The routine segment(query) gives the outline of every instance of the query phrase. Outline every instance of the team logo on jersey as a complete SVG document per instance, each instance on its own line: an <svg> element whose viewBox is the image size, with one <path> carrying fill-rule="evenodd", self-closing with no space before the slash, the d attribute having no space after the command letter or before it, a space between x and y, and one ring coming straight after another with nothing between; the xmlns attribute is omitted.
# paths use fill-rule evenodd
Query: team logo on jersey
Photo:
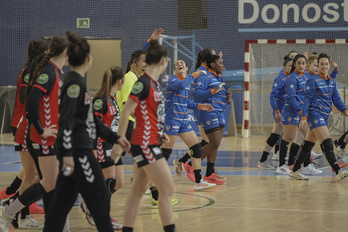
<svg viewBox="0 0 348 232"><path fill-rule="evenodd" d="M170 126L168 126L170 125L166 126L166 130L169 131L170 130Z"/></svg>
<svg viewBox="0 0 348 232"><path fill-rule="evenodd" d="M209 120L205 122L207 123L205 124L210 125L211 122Z"/></svg>
<svg viewBox="0 0 348 232"><path fill-rule="evenodd" d="M317 118L316 120L315 118L314 123L317 124L318 122Z"/></svg>
<svg viewBox="0 0 348 232"><path fill-rule="evenodd" d="M97 99L94 103L93 106L94 110L98 110L102 109L103 105L103 101L101 99Z"/></svg>
<svg viewBox="0 0 348 232"><path fill-rule="evenodd" d="M154 99L157 103L157 101L161 101L161 96L159 92L158 91L154 91Z"/></svg>
<svg viewBox="0 0 348 232"><path fill-rule="evenodd" d="M203 83L199 82L198 81L197 86L201 86L202 84Z"/></svg>
<svg viewBox="0 0 348 232"><path fill-rule="evenodd" d="M85 92L84 104L86 105L90 104L91 100L91 96L89 92Z"/></svg>
<svg viewBox="0 0 348 232"><path fill-rule="evenodd" d="M49 78L47 74L42 74L38 77L37 82L37 83L42 84L48 83L47 82Z"/></svg>
<svg viewBox="0 0 348 232"><path fill-rule="evenodd" d="M24 82L27 83L29 83L30 75L31 74L26 74L24 78Z"/></svg>
<svg viewBox="0 0 348 232"><path fill-rule="evenodd" d="M288 117L288 118L289 123L292 119L291 117Z"/></svg>
<svg viewBox="0 0 348 232"><path fill-rule="evenodd" d="M274 87L277 87L278 86L276 82L274 85Z"/></svg>
<svg viewBox="0 0 348 232"><path fill-rule="evenodd" d="M136 82L133 87L132 92L133 94L137 94L141 92L143 89L143 83L139 82Z"/></svg>
<svg viewBox="0 0 348 232"><path fill-rule="evenodd" d="M294 88L294 85L292 84L291 83L290 88Z"/></svg>
<svg viewBox="0 0 348 232"><path fill-rule="evenodd" d="M79 96L80 92L80 86L76 84L74 84L70 86L69 87L67 90L67 95L71 98L77 98Z"/></svg>
<svg viewBox="0 0 348 232"><path fill-rule="evenodd" d="M115 115L116 113L116 108L114 106L110 106L109 108L110 112L111 115Z"/></svg>
<svg viewBox="0 0 348 232"><path fill-rule="evenodd" d="M309 90L310 88L310 86L307 86L306 89Z"/></svg>
<svg viewBox="0 0 348 232"><path fill-rule="evenodd" d="M191 129L192 128L190 124L186 127L189 129Z"/></svg>

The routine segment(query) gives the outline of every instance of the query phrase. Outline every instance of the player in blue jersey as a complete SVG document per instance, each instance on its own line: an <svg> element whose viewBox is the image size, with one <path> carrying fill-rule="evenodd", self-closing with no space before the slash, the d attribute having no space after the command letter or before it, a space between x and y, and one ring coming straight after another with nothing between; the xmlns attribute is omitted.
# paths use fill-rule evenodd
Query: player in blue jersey
<svg viewBox="0 0 348 232"><path fill-rule="evenodd" d="M270 96L270 103L273 110L273 115L274 119L273 128L271 133L267 140L264 148L263 153L257 166L258 168L266 170L274 170L275 168L269 164L268 165L267 159L270 152L273 147L280 137L280 135L283 131L283 127L281 121L281 112L283 108L285 103L286 91L286 80L290 74L292 66L293 60L285 55L283 64L284 70L278 77L274 80L272 90Z"/></svg>
<svg viewBox="0 0 348 232"><path fill-rule="evenodd" d="M319 70L318 74L308 80L304 97L304 102L301 114L301 121L299 125L300 130L306 127L309 125L310 131L306 136L305 140L301 146L301 151L292 171L290 172L289 176L296 179L307 180L308 178L299 172L301 165L309 154L315 143L315 142L319 140L323 152L330 165L336 174L336 180L340 181L348 176L348 172L341 169L336 160L333 150L333 143L327 126L330 113L332 109L332 103L336 106L338 110L342 112L348 117L348 110L340 97L336 87L336 83L328 74L330 66L330 58L325 54L320 54L318 58Z"/></svg>
<svg viewBox="0 0 348 232"><path fill-rule="evenodd" d="M213 187L216 185L203 180L201 174L201 146L196 135L188 121L188 109L196 109L211 112L213 109L212 105L206 103L202 104L193 102L189 100L191 92L191 84L197 77L203 73L200 69L193 74L187 76L188 69L186 64L182 59L175 62L174 69L175 73L176 74L170 77L166 86L165 115L165 120L164 131L169 136L170 142L168 143L164 143L161 148L163 156L168 160L172 151L177 135L181 138L190 149L191 153L194 173L194 177L193 181L195 182L194 189L197 190L201 190ZM178 160L174 160L174 165L178 168ZM177 174L181 177L181 170Z"/></svg>
<svg viewBox="0 0 348 232"><path fill-rule="evenodd" d="M222 57L213 54L206 62L209 71L205 76L205 74L198 77L193 94L196 101L200 101L202 103L210 103L214 108L213 112L201 111L198 114L198 119L202 126L210 142L202 148L202 159L207 158L207 170L204 179L211 183L220 184L224 184L225 180L218 179L214 172L214 168L217 155L217 151L220 145L225 127L224 111L225 111L227 104L231 104L232 96L231 92L227 90L223 77L221 76L224 67Z"/></svg>
<svg viewBox="0 0 348 232"><path fill-rule="evenodd" d="M294 57L292 71L289 77L286 81L286 85L287 93L285 104L281 113L281 118L283 126L283 138L280 145L279 158L279 166L276 170L277 173L285 175L288 175L290 172L288 165L285 163L285 159L288 148L289 143L293 140L296 134L298 129L298 125L300 121L300 115L302 110L303 102L303 98L305 90L306 84L307 79L304 73L307 65L306 58L303 54L299 54ZM308 127L303 127L300 134L298 133L296 144L301 144L301 140L303 141L304 137L307 133Z"/></svg>

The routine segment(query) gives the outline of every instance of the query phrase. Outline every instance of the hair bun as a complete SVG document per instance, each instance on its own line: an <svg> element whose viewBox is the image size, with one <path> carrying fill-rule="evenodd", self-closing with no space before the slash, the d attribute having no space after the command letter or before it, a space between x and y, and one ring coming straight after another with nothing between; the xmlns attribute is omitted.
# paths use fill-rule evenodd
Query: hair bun
<svg viewBox="0 0 348 232"><path fill-rule="evenodd" d="M159 44L157 40L150 40L149 44L151 45L149 46L154 46L158 44Z"/></svg>

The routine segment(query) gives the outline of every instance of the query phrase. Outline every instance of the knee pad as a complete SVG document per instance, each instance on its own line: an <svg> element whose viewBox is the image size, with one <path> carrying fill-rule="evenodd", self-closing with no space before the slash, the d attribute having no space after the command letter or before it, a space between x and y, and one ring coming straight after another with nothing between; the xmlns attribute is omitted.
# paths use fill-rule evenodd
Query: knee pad
<svg viewBox="0 0 348 232"><path fill-rule="evenodd" d="M208 144L208 142L202 139L202 141L200 143L201 147L203 147Z"/></svg>
<svg viewBox="0 0 348 232"><path fill-rule="evenodd" d="M301 146L301 149L307 152L310 152L314 146L315 144L315 143L307 141L304 141Z"/></svg>
<svg viewBox="0 0 348 232"><path fill-rule="evenodd" d="M271 133L271 134L267 140L266 143L271 147L273 147L279 139L280 137L280 135L273 133Z"/></svg>
<svg viewBox="0 0 348 232"><path fill-rule="evenodd" d="M191 156L194 158L201 158L202 154L201 156L201 153L202 148L199 142L198 144L196 144L191 147L190 146Z"/></svg>
<svg viewBox="0 0 348 232"><path fill-rule="evenodd" d="M161 147L161 152L163 156L164 156L167 161L168 161L169 158L172 152L172 149L162 148Z"/></svg>
<svg viewBox="0 0 348 232"><path fill-rule="evenodd" d="M324 153L327 152L333 152L333 142L331 138L327 138L329 139L325 139L323 142L322 141L321 148Z"/></svg>
<svg viewBox="0 0 348 232"><path fill-rule="evenodd" d="M107 189L110 195L110 196L115 192L116 180L115 178L108 178L110 179L106 179L106 183Z"/></svg>

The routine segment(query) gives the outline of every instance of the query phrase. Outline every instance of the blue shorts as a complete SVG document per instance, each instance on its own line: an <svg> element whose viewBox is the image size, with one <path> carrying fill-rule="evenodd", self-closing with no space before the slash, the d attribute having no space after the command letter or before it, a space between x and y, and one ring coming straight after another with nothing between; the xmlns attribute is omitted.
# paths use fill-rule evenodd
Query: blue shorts
<svg viewBox="0 0 348 232"><path fill-rule="evenodd" d="M310 130L320 127L329 125L328 124L328 117L327 115L323 115L318 112L314 111L310 111L308 114L307 120Z"/></svg>
<svg viewBox="0 0 348 232"><path fill-rule="evenodd" d="M292 124L296 126L298 126L300 121L301 117L299 113L292 110L293 109L288 109L291 107L289 106L284 106L284 107L281 113L281 120L283 125Z"/></svg>
<svg viewBox="0 0 348 232"><path fill-rule="evenodd" d="M193 130L193 129L188 121L188 120L179 121L172 118L167 118L166 116L164 126L164 132L168 135L177 135L183 133L189 132Z"/></svg>
<svg viewBox="0 0 348 232"><path fill-rule="evenodd" d="M198 119L201 124L204 131L211 130L209 129L220 127L220 129L222 124L223 128L225 125L224 112L220 111L206 112L208 111L200 111L198 115Z"/></svg>

